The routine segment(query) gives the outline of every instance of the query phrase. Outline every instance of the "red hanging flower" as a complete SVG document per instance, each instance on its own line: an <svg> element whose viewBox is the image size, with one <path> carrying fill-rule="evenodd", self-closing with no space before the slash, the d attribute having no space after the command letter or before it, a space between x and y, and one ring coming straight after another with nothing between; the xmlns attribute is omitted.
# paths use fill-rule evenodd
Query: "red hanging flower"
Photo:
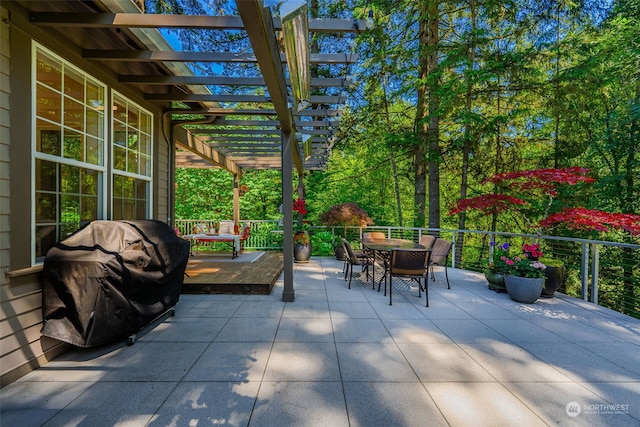
<svg viewBox="0 0 640 427"><path fill-rule="evenodd" d="M304 199L298 199L293 201L293 212L296 212L303 215L307 213L307 211Z"/></svg>

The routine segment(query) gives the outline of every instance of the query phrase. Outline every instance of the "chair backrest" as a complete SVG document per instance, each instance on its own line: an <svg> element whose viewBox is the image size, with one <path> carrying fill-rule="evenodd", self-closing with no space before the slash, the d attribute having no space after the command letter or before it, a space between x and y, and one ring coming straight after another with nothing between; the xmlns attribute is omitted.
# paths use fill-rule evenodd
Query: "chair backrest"
<svg viewBox="0 0 640 427"><path fill-rule="evenodd" d="M392 249L390 263L390 271L392 275L421 276L425 276L427 271L427 262L429 257L429 253L427 249Z"/></svg>
<svg viewBox="0 0 640 427"><path fill-rule="evenodd" d="M383 240L387 237L386 236L384 232L365 232L367 233L363 233L362 238L363 241L378 241Z"/></svg>
<svg viewBox="0 0 640 427"><path fill-rule="evenodd" d="M450 241L441 238L437 238L433 245L431 252L430 262L433 264L441 265L448 257L452 244Z"/></svg>
<svg viewBox="0 0 640 427"><path fill-rule="evenodd" d="M249 227L248 225L244 227L242 234L240 238L242 240L246 240L249 238L250 234L250 225Z"/></svg>
<svg viewBox="0 0 640 427"><path fill-rule="evenodd" d="M345 238L341 238L342 243L344 247L349 260L351 264L359 264L359 260L353 249L350 244Z"/></svg>
<svg viewBox="0 0 640 427"><path fill-rule="evenodd" d="M230 220L221 220L219 223L219 233L222 234L233 234L234 228L234 221Z"/></svg>
<svg viewBox="0 0 640 427"><path fill-rule="evenodd" d="M420 239L419 244L423 246L428 249L432 248L433 245L436 239L436 237L431 235L422 235Z"/></svg>

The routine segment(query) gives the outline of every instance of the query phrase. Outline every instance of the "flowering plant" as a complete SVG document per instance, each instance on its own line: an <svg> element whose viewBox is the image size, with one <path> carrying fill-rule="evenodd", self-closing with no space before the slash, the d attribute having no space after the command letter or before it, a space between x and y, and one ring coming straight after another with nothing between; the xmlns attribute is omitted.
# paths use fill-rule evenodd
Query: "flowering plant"
<svg viewBox="0 0 640 427"><path fill-rule="evenodd" d="M310 242L310 238L308 234L304 231L300 230L302 231L298 231L294 234L293 239L294 243L300 245L308 245Z"/></svg>
<svg viewBox="0 0 640 427"><path fill-rule="evenodd" d="M510 257L506 255L501 256L501 260L506 266L506 274L522 277L533 278L540 278L545 276L546 265L534 258L533 253L537 254L536 258L543 255L541 251L539 251L539 245L531 245L525 244L523 247L523 254L514 257Z"/></svg>
<svg viewBox="0 0 640 427"><path fill-rule="evenodd" d="M292 207L293 212L296 212L303 215L307 213L306 205L304 199L297 199L293 201L293 209Z"/></svg>
<svg viewBox="0 0 640 427"><path fill-rule="evenodd" d="M538 258L543 256L543 252L540 249L540 245L538 244L524 244L523 247L523 251L525 255L529 258L533 260L537 260Z"/></svg>
<svg viewBox="0 0 640 427"><path fill-rule="evenodd" d="M509 254L510 244L506 242L498 245L493 241L490 243L493 248L493 253L492 258L489 264L489 268L498 273L504 273L507 271L507 267L506 260Z"/></svg>

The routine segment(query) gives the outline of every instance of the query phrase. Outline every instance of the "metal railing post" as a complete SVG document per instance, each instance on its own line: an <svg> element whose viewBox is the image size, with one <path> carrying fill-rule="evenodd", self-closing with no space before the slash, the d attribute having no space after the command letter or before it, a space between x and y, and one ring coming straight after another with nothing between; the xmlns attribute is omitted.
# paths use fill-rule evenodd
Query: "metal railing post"
<svg viewBox="0 0 640 427"><path fill-rule="evenodd" d="M598 244L592 244L592 249L591 282L591 300L594 304L598 305L598 286L599 264L599 255Z"/></svg>
<svg viewBox="0 0 640 427"><path fill-rule="evenodd" d="M588 271L589 257L589 244L583 241L582 246L581 274L581 296L584 301L588 301L589 292L588 289L588 275L589 269Z"/></svg>

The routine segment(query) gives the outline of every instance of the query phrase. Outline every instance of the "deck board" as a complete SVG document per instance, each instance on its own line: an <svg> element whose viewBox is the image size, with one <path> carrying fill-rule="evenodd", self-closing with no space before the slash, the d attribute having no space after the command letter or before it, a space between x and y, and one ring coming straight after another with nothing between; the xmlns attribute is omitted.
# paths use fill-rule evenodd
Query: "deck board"
<svg viewBox="0 0 640 427"><path fill-rule="evenodd" d="M266 252L254 262L243 262L239 259L227 262L204 255L195 255L190 258L186 270L182 292L186 294L269 294L283 269L283 257L281 252Z"/></svg>

